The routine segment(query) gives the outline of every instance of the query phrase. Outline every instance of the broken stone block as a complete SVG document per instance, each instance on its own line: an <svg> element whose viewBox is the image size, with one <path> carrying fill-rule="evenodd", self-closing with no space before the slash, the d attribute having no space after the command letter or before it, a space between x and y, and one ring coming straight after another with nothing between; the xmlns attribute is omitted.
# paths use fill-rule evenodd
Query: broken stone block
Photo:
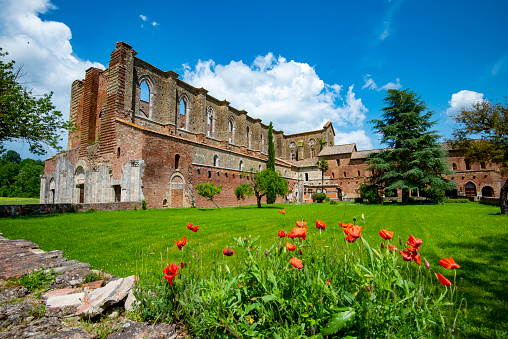
<svg viewBox="0 0 508 339"><path fill-rule="evenodd" d="M73 270L67 271L62 274L61 274L55 278L55 284L67 284L73 286L79 285L83 284L87 276L93 274L91 270L87 268L78 268Z"/></svg>
<svg viewBox="0 0 508 339"><path fill-rule="evenodd" d="M89 282L91 283L86 283L82 285L82 288L86 288L91 289L89 290L96 289L102 287L104 280L97 280L99 281Z"/></svg>
<svg viewBox="0 0 508 339"><path fill-rule="evenodd" d="M58 289L46 292L46 293L41 296L43 300L44 299L47 299L51 297L55 297L60 296L77 293L81 292L79 288L61 288L63 289Z"/></svg>
<svg viewBox="0 0 508 339"><path fill-rule="evenodd" d="M81 292L82 293L76 293L57 296L51 297L47 299L46 304L46 317L53 316L61 317L63 316L73 314L83 305L83 301L85 297L85 293Z"/></svg>
<svg viewBox="0 0 508 339"><path fill-rule="evenodd" d="M124 307L126 311L131 312L133 311L136 304L138 303L135 297L132 289L131 289L128 294L125 300L125 304Z"/></svg>
<svg viewBox="0 0 508 339"><path fill-rule="evenodd" d="M126 298L130 290L134 287L136 279L134 275L129 277L123 278L110 282L104 287L85 292L85 297L83 305L80 306L75 314L84 317L93 317L103 313L108 307L117 303Z"/></svg>

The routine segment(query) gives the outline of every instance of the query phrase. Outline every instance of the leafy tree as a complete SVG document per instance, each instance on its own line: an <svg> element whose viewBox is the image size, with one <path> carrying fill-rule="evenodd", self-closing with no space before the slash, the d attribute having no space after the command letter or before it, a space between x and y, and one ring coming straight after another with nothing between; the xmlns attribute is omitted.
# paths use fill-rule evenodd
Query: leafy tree
<svg viewBox="0 0 508 339"><path fill-rule="evenodd" d="M324 192L324 173L329 169L329 165L327 161L323 160L321 160L316 163L318 165L318 169L322 172L322 188L321 192L325 193Z"/></svg>
<svg viewBox="0 0 508 339"><path fill-rule="evenodd" d="M237 200L241 200L240 199L244 200L247 198L245 197L250 197L254 195L254 191L251 185L249 184L241 184L234 189L235 194L237 198Z"/></svg>
<svg viewBox="0 0 508 339"><path fill-rule="evenodd" d="M455 128L451 142L453 148L462 151L467 160L475 162L480 162L496 163L500 165L504 174L508 171L508 96L505 103L491 103L486 100L476 103L468 107L461 109L454 119L459 125ZM508 179L504 184L500 192L501 202L501 213L508 214Z"/></svg>
<svg viewBox="0 0 508 339"><path fill-rule="evenodd" d="M3 154L2 155L1 159L4 160L5 160L14 164L20 164L21 160L21 158L20 154L15 151L11 150L9 150Z"/></svg>
<svg viewBox="0 0 508 339"><path fill-rule="evenodd" d="M444 175L454 173L449 169L446 154L438 143L439 134L429 129L437 122L429 121L434 113L427 110L426 104L414 91L389 89L384 101L388 105L383 108L382 120L373 120L375 130L382 136L382 142L388 145L390 149L377 153L370 154L367 163L372 165L366 169L372 171L371 183L384 186L386 190L402 189L402 203L410 203L409 194L412 189L427 189L430 194L435 193L431 198L439 197L443 191L455 188L455 183L444 178Z"/></svg>
<svg viewBox="0 0 508 339"><path fill-rule="evenodd" d="M55 106L51 102L52 93L43 95L42 97L36 99L30 90L23 87L19 82L21 75L22 77L21 69L14 70L14 61L5 63L0 59L0 152L4 151L4 143L9 141L18 140L22 140L28 142L30 152L41 156L47 152L44 145L60 150L62 148L57 144L61 139L58 134L70 127L69 123L64 121L62 113L55 110ZM3 53L0 47L0 57L6 56L8 53Z"/></svg>
<svg viewBox="0 0 508 339"><path fill-rule="evenodd" d="M370 185L363 183L362 183L356 191L356 192L360 194L360 197L362 200L366 198L369 203L378 203L382 202L382 198L379 194L378 189L379 187L376 185Z"/></svg>
<svg viewBox="0 0 508 339"><path fill-rule="evenodd" d="M250 174L251 183L241 185L235 188L235 193L238 199L245 199L245 197L255 195L257 200L257 207L261 208L261 198L269 193L267 192L275 192L276 196L278 195L284 197L287 192L287 181L278 173L270 169L266 169L260 172L254 172Z"/></svg>
<svg viewBox="0 0 508 339"><path fill-rule="evenodd" d="M326 198L326 193L322 192L320 193L313 193L312 197L314 201L316 201L318 203L322 203Z"/></svg>
<svg viewBox="0 0 508 339"><path fill-rule="evenodd" d="M21 162L21 168L19 172L16 177L14 195L18 197L39 197L40 191L40 175L44 173L44 164L41 160L25 159Z"/></svg>
<svg viewBox="0 0 508 339"><path fill-rule="evenodd" d="M202 196L208 200L211 201L220 209L219 205L214 201L214 196L218 194L222 191L222 184L218 187L217 187L211 182L207 182L209 183L195 185L198 192L198 194Z"/></svg>
<svg viewBox="0 0 508 339"><path fill-rule="evenodd" d="M271 171L275 172L275 151L273 139L273 126L271 121L269 125L268 136L268 154L267 169L271 170ZM272 204L276 201L277 193L276 189L274 188L268 187L268 191L266 192L267 198L267 202L268 204Z"/></svg>
<svg viewBox="0 0 508 339"><path fill-rule="evenodd" d="M320 147L321 145L320 150L322 150L327 143L327 141L323 139L320 139L319 141Z"/></svg>

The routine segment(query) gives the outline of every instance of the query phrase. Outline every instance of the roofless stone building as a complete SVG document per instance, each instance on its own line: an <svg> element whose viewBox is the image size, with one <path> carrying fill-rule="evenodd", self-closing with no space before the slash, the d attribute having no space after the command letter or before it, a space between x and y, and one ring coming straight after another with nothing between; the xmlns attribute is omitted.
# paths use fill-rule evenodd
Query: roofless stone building
<svg viewBox="0 0 508 339"><path fill-rule="evenodd" d="M238 202L234 194L234 187L250 181L247 172L266 168L268 145L268 126L244 111L230 106L229 101L213 98L205 88L196 88L180 80L174 71L163 71L136 57L136 52L127 43L119 42L111 55L109 66L106 70L91 68L86 71L85 79L73 81L71 92L70 119L77 128L69 133L68 150L45 162L45 174L41 176L40 203L93 203L146 200L149 208L178 207L210 207L214 205L195 193L195 185L211 181L224 187L217 200L222 207L243 204L255 204L255 197ZM302 202L312 201L312 193L321 190L321 175L315 162L322 159L329 161L330 167L325 174L325 191L331 199L352 199L358 195L354 192L369 174L364 163L367 154L375 151L357 151L355 144L334 146L335 131L329 121L322 129L287 135L282 131L273 130L276 155L276 168L288 182L292 200ZM501 181L500 168L466 164L460 155L452 152L450 158L458 185L457 191L449 194L475 196L499 196ZM320 140L327 142L322 147Z"/></svg>

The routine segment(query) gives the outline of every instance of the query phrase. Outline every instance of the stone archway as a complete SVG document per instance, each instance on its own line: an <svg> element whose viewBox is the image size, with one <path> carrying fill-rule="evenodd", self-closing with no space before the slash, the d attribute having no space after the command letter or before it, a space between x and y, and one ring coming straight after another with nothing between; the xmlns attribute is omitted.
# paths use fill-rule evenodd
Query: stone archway
<svg viewBox="0 0 508 339"><path fill-rule="evenodd" d="M179 172L175 172L170 179L170 207L175 208L180 208L184 207L184 193L185 183L183 175Z"/></svg>

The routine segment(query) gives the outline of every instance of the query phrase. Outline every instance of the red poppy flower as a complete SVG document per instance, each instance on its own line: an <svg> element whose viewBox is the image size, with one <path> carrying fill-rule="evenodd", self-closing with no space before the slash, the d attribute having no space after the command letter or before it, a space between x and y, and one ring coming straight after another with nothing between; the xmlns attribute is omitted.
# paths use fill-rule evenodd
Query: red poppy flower
<svg viewBox="0 0 508 339"><path fill-rule="evenodd" d="M397 247L396 247L392 244L390 244L388 248L388 249L391 253L391 251L396 251L398 250Z"/></svg>
<svg viewBox="0 0 508 339"><path fill-rule="evenodd" d="M296 227L294 227L291 232L286 235L290 238L294 238L299 237L303 239L304 240L306 240L306 228Z"/></svg>
<svg viewBox="0 0 508 339"><path fill-rule="evenodd" d="M278 234L279 238L283 238L286 237L286 233L284 231L280 230L279 229Z"/></svg>
<svg viewBox="0 0 508 339"><path fill-rule="evenodd" d="M179 250L182 250L184 245L186 245L187 241L185 237L185 235L182 237L184 238L177 241L176 239L175 242Z"/></svg>
<svg viewBox="0 0 508 339"><path fill-rule="evenodd" d="M164 276L170 284L171 286L175 276L179 274L179 273L176 272L181 268L175 264L171 264L171 266L168 264L166 268L163 269Z"/></svg>
<svg viewBox="0 0 508 339"><path fill-rule="evenodd" d="M299 269L302 269L303 268L303 264L302 261L295 257L294 257L290 259L290 264Z"/></svg>
<svg viewBox="0 0 508 339"><path fill-rule="evenodd" d="M189 222L187 226L187 227L190 231L193 227L193 223L191 223Z"/></svg>
<svg viewBox="0 0 508 339"><path fill-rule="evenodd" d="M300 250L299 248L299 254L302 255L303 255L301 248Z"/></svg>
<svg viewBox="0 0 508 339"><path fill-rule="evenodd" d="M451 257L449 258L444 258L439 261L439 264L445 268L452 269L456 269L461 267L459 265L455 263L454 259Z"/></svg>
<svg viewBox="0 0 508 339"><path fill-rule="evenodd" d="M388 240L392 238L394 233L395 232L388 231L385 229L383 229L379 231L379 234L383 239Z"/></svg>
<svg viewBox="0 0 508 339"><path fill-rule="evenodd" d="M316 223L316 227L319 229L325 230L325 228L327 225L321 220L317 220Z"/></svg>
<svg viewBox="0 0 508 339"><path fill-rule="evenodd" d="M307 228L306 225L308 224L304 221L296 221L296 225L299 227Z"/></svg>
<svg viewBox="0 0 508 339"><path fill-rule="evenodd" d="M294 251L296 249L296 245L290 243L286 243L286 246L289 251Z"/></svg>
<svg viewBox="0 0 508 339"><path fill-rule="evenodd" d="M340 222L338 223L342 228L346 228L354 226L353 225L352 223L346 223L348 224Z"/></svg>
<svg viewBox="0 0 508 339"><path fill-rule="evenodd" d="M245 287L247 285L238 284L238 287Z"/></svg>
<svg viewBox="0 0 508 339"><path fill-rule="evenodd" d="M420 254L417 254L412 256L414 261L419 265L421 265L421 259Z"/></svg>
<svg viewBox="0 0 508 339"><path fill-rule="evenodd" d="M330 280L328 279L326 283L328 284L326 285L330 285Z"/></svg>
<svg viewBox="0 0 508 339"><path fill-rule="evenodd" d="M285 212L286 208L283 209L285 210L278 210L279 213L284 214L285 214Z"/></svg>
<svg viewBox="0 0 508 339"><path fill-rule="evenodd" d="M184 262L181 262L180 265L181 268L184 268Z"/></svg>
<svg viewBox="0 0 508 339"><path fill-rule="evenodd" d="M414 236L410 235L408 239L407 243L409 246L418 247L422 244L422 240L420 239L415 238Z"/></svg>
<svg viewBox="0 0 508 339"><path fill-rule="evenodd" d="M398 252L403 256L403 260L406 261L411 261L412 259L412 253L408 251L407 251L402 250Z"/></svg>
<svg viewBox="0 0 508 339"><path fill-rule="evenodd" d="M354 236L348 235L345 237L345 240L349 242L350 243L352 243L357 239L353 237Z"/></svg>
<svg viewBox="0 0 508 339"><path fill-rule="evenodd" d="M439 273L437 273L437 276L441 284L445 286L451 286L451 281L447 279L442 275Z"/></svg>
<svg viewBox="0 0 508 339"><path fill-rule="evenodd" d="M351 226L343 229L343 231L347 234L345 235L349 235L355 238L360 238L361 236L361 234L362 226Z"/></svg>
<svg viewBox="0 0 508 339"><path fill-rule="evenodd" d="M412 252L414 254L416 254L417 253L419 249L418 247L408 246L407 249L407 251Z"/></svg>
<svg viewBox="0 0 508 339"><path fill-rule="evenodd" d="M235 251L229 248L225 247L224 246L223 253L224 255L228 256L232 256L235 252Z"/></svg>

